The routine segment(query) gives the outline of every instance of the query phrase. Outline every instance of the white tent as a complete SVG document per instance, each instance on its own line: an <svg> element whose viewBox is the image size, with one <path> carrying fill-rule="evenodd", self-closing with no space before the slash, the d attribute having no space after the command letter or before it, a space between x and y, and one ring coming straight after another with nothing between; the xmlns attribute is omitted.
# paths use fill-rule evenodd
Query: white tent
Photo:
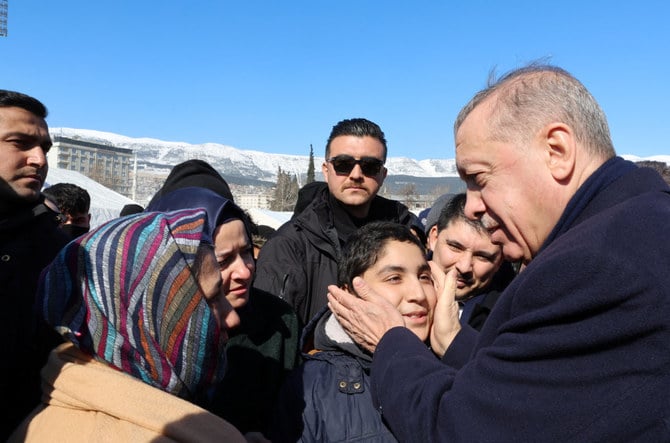
<svg viewBox="0 0 670 443"><path fill-rule="evenodd" d="M276 229L289 220L293 214L293 212L286 212L272 211L264 209L252 208L247 210L247 211L253 220L257 225L266 225Z"/></svg>
<svg viewBox="0 0 670 443"><path fill-rule="evenodd" d="M91 198L91 228L94 228L107 221L119 216L121 209L127 204L137 203L130 199L110 189L90 178L80 173L75 171L57 168L50 168L48 172L47 179L44 185L45 188L58 183L71 183L85 189L89 194Z"/></svg>

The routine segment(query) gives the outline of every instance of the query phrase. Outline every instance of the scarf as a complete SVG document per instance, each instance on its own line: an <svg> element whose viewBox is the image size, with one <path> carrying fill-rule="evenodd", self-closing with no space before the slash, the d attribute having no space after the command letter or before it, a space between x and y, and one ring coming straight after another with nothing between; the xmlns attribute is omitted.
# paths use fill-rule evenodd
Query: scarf
<svg viewBox="0 0 670 443"><path fill-rule="evenodd" d="M37 305L46 321L67 340L96 359L162 390L188 400L198 400L222 377L225 366L224 343L216 320L202 294L192 268L200 242L212 243L206 231L206 214L200 210L185 210L166 213L146 213L115 219L68 244L44 271L38 289Z"/></svg>
<svg viewBox="0 0 670 443"><path fill-rule="evenodd" d="M244 223L247 236L250 243L251 235L248 219L243 210L236 205L233 201L222 196L211 190L200 187L184 187L172 191L152 200L147 207L145 211L159 211L163 212L170 211L194 208L201 208L205 210L207 215L207 227L210 237L214 238L214 232L217 227L232 220L240 220Z"/></svg>

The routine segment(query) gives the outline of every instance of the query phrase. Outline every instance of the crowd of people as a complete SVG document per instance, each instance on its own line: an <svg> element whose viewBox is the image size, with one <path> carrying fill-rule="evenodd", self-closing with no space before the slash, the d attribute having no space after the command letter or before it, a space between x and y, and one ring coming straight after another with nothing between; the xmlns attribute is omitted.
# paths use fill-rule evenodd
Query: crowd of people
<svg viewBox="0 0 670 443"><path fill-rule="evenodd" d="M467 192L440 196L426 213L415 216L404 204L378 196L386 176L387 140L380 126L364 118L344 119L334 125L325 145L324 180L301 188L293 217L276 231L257 225L238 205L224 177L205 161L194 159L176 165L147 206L125 207L118 217L91 230L87 190L65 182L43 189L48 172L47 153L51 145L44 104L20 92L0 90L0 296L5 302L0 318L7 329L7 353L0 363L0 392L10 405L0 421L1 441L246 441L250 442L381 441L670 441L670 275L670 222L670 188L657 171L625 161L615 153L605 115L588 90L568 72L550 65L532 65L510 72L474 95L457 116L454 126L456 163Z"/></svg>

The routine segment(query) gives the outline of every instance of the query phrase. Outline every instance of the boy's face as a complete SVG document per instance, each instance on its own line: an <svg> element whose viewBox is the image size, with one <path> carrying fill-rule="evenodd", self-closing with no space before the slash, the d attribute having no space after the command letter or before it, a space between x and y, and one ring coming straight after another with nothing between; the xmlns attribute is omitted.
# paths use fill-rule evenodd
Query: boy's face
<svg viewBox="0 0 670 443"><path fill-rule="evenodd" d="M436 302L436 292L434 287L430 268L420 248L413 243L390 240L386 243L376 263L364 272L361 276L374 291L391 302L403 316L406 327L412 331L423 341L428 338L433 317L433 312Z"/></svg>

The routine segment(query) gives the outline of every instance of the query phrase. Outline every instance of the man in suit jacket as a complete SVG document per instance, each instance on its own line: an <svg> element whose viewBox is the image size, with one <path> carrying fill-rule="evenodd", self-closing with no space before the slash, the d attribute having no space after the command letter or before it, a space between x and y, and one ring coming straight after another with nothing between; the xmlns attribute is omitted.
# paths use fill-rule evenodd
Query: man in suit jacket
<svg viewBox="0 0 670 443"><path fill-rule="evenodd" d="M403 325L402 319L362 282L356 282L360 300L330 286L329 303L342 324L359 343L374 352L372 375L373 398L395 436L404 441L670 441L670 253L670 188L656 172L616 157L603 111L583 85L563 69L534 65L511 72L478 94L463 108L455 123L456 160L459 173L467 185L466 215L481 220L508 260L522 260L524 268L503 293L477 338L459 326L454 298L454 275L443 281L431 337L432 350L443 357L438 361Z"/></svg>

